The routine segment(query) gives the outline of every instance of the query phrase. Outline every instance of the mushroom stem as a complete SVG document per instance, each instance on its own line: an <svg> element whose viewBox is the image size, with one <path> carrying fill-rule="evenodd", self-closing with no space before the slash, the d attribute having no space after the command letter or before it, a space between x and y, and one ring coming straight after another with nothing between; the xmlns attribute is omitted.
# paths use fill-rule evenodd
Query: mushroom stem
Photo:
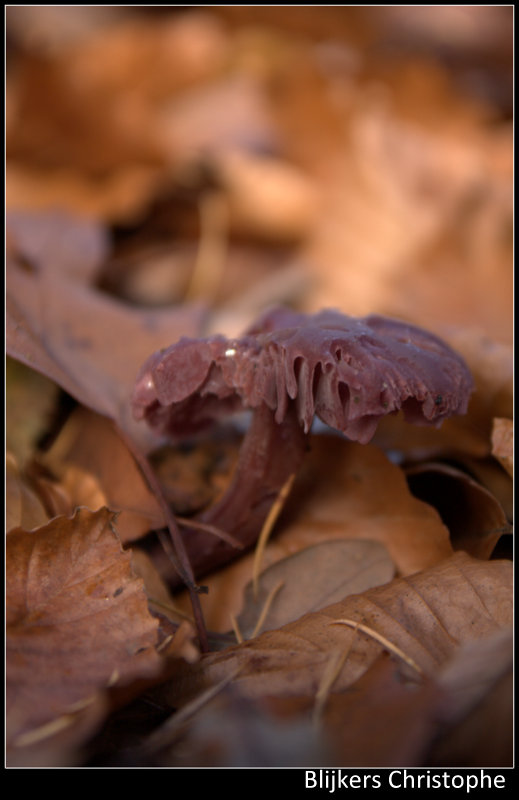
<svg viewBox="0 0 519 800"><path fill-rule="evenodd" d="M229 486L221 498L199 517L202 522L218 527L239 540L244 547L252 546L255 542L272 505L288 478L299 469L307 447L307 438L297 418L294 408L289 408L283 422L275 422L274 413L264 403L253 410L251 423L244 437L235 470ZM217 539L201 530L184 533L186 547L193 570L198 575L218 567L240 552L224 541Z"/></svg>

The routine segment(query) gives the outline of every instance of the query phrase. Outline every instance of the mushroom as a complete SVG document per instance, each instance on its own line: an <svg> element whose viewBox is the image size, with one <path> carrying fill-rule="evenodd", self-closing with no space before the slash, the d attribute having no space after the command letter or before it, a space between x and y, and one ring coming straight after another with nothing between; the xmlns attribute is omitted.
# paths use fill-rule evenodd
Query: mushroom
<svg viewBox="0 0 519 800"><path fill-rule="evenodd" d="M401 411L410 423L438 425L449 415L465 413L473 386L471 376L462 358L436 336L410 324L374 315L357 319L329 309L310 315L278 307L264 314L241 338L229 339L217 334L203 339L183 338L163 351L153 354L143 366L137 378L131 400L135 419L145 419L153 429L177 441L190 437L230 414L250 408L253 416L242 443L233 477L224 495L198 517L199 521L227 532L247 547L255 543L272 505L287 480L296 473L303 459L314 415L350 439L366 444L373 436L381 417ZM202 530L182 532L194 573L200 575L237 555L235 547Z"/></svg>

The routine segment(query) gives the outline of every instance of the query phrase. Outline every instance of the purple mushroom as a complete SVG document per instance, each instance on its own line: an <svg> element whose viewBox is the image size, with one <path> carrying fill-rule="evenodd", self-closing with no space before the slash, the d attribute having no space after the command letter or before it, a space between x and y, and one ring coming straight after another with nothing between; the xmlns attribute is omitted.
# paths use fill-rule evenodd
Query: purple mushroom
<svg viewBox="0 0 519 800"><path fill-rule="evenodd" d="M151 356L139 372L131 401L136 419L145 419L153 429L176 440L186 439L234 412L251 409L252 419L244 437L234 475L226 492L215 504L200 515L199 520L223 530L248 547L255 542L272 505L285 482L298 470L307 446L308 435L315 416L350 439L366 444L373 436L381 417L402 410L407 422L437 426L448 416L465 413L473 386L471 375L462 359L438 337L412 325L378 316L356 319L330 309L308 315L281 308L268 312L238 340L216 335L200 340L184 338L166 349ZM183 532L193 570L198 576L237 555L236 549L202 530Z"/></svg>

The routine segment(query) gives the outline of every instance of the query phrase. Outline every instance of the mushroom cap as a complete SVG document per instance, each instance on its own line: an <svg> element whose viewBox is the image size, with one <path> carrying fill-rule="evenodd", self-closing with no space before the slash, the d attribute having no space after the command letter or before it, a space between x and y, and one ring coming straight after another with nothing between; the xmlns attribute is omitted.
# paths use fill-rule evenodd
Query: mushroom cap
<svg viewBox="0 0 519 800"><path fill-rule="evenodd" d="M239 339L228 339L219 335L197 340L184 337L163 351L153 354L143 366L138 376L132 398L133 413L137 419L145 418L152 428L176 438L189 436L229 413L264 404L273 411L277 423L282 422L292 402L305 433L309 431L314 415L349 438L364 443L371 439L381 418L402 409L407 422L438 425L447 417L466 412L473 385L472 377L462 358L438 337L413 325L375 315L355 319L334 310L325 310L310 316L279 307L268 312Z"/></svg>

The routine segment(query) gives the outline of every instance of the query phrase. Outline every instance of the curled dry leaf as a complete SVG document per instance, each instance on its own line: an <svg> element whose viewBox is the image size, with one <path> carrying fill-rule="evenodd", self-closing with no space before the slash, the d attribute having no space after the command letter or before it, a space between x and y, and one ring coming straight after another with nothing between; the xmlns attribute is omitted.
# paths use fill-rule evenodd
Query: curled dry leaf
<svg viewBox="0 0 519 800"><path fill-rule="evenodd" d="M59 517L31 533L17 528L8 533L6 548L7 601L6 607L7 659L7 742L15 750L36 737L39 728L44 739L47 725L85 703L110 686L127 686L134 682L157 679L162 662L157 653L157 623L149 614L142 582L132 574L129 555L124 553L114 529L115 515L105 508L93 513L80 508L72 518Z"/></svg>
<svg viewBox="0 0 519 800"><path fill-rule="evenodd" d="M492 453L499 461L513 479L513 421L509 419L496 418L493 423L492 436Z"/></svg>
<svg viewBox="0 0 519 800"><path fill-rule="evenodd" d="M50 448L39 459L66 487L72 502L77 506L83 505L95 510L101 506L91 506L92 497L87 479L87 475L103 489L104 502L111 510L118 512L117 523L118 533L124 543L140 537L153 528L161 527L164 523L160 507L128 449L110 420L86 408L79 406L73 411ZM82 474L86 477L83 483L72 483L74 477Z"/></svg>
<svg viewBox="0 0 519 800"><path fill-rule="evenodd" d="M449 530L454 550L462 550L477 558L490 558L501 535L512 532L507 517L501 505L494 495L465 472L449 465L438 463L426 463L410 467L407 471L408 482L414 495L437 509L444 523Z"/></svg>
<svg viewBox="0 0 519 800"><path fill-rule="evenodd" d="M386 647L363 629L371 630L413 661L425 675L433 676L456 653L461 644L487 636L501 628L511 625L513 609L512 588L513 565L506 561L483 562L459 553L429 569L348 598L341 602L306 616L275 631L267 631L256 638L222 652L205 656L189 674L183 673L166 691L167 699L173 706L221 680L232 671L241 668L234 682L240 692L249 697L268 696L316 695L332 653L340 650L347 652L344 666L334 684L334 691L343 691L364 673ZM353 627L337 624L342 618L353 622ZM354 622L362 623L363 631L355 630Z"/></svg>

